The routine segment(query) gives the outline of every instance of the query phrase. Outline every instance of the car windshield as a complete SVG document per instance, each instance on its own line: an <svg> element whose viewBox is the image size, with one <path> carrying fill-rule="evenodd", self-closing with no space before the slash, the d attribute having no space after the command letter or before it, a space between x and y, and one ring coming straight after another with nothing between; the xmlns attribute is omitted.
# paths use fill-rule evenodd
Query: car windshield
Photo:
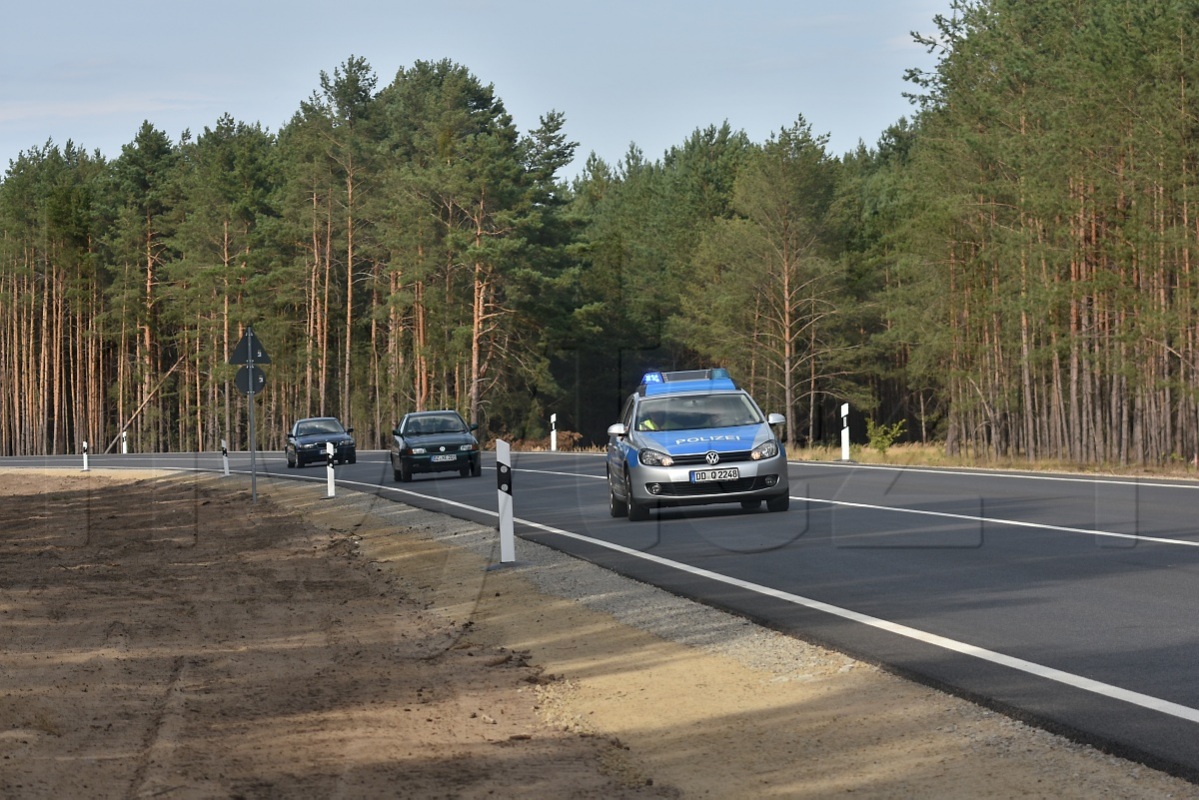
<svg viewBox="0 0 1199 800"><path fill-rule="evenodd" d="M635 427L639 431L674 431L733 427L759 424L763 422L761 415L746 395L739 393L690 395L646 399L639 404Z"/></svg>
<svg viewBox="0 0 1199 800"><path fill-rule="evenodd" d="M402 432L406 435L415 435L457 433L466 432L466 427L460 417L456 415L429 415L410 418L406 423Z"/></svg>
<svg viewBox="0 0 1199 800"><path fill-rule="evenodd" d="M297 435L304 436L322 434L339 434L345 432L342 426L336 419L316 419L300 422L297 426Z"/></svg>

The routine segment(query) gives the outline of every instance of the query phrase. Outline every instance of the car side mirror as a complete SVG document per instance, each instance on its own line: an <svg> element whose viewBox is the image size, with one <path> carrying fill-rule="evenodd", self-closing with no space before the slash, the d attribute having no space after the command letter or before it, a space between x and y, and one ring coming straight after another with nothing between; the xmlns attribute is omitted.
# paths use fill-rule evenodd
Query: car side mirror
<svg viewBox="0 0 1199 800"><path fill-rule="evenodd" d="M354 430L353 426L345 429L346 433L352 433Z"/></svg>
<svg viewBox="0 0 1199 800"><path fill-rule="evenodd" d="M391 435L398 437L402 435L398 426L394 428L393 428L391 433L393 434Z"/></svg>
<svg viewBox="0 0 1199 800"><path fill-rule="evenodd" d="M614 436L618 438L621 438L627 435L628 430L626 425L622 423L613 423L607 430L608 436Z"/></svg>
<svg viewBox="0 0 1199 800"><path fill-rule="evenodd" d="M471 423L469 426L469 430L472 431L477 431L479 427L480 426L476 423Z"/></svg>
<svg viewBox="0 0 1199 800"><path fill-rule="evenodd" d="M294 433L293 433L289 431L286 434L286 438L290 440L290 439L294 439Z"/></svg>
<svg viewBox="0 0 1199 800"><path fill-rule="evenodd" d="M786 423L786 419L784 415L777 413L772 413L768 415L768 424L772 426L779 425L783 425Z"/></svg>

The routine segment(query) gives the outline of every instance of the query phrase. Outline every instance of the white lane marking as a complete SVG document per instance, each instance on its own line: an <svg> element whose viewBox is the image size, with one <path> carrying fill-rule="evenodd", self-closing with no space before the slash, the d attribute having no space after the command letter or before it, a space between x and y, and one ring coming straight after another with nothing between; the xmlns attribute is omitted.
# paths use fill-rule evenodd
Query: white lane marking
<svg viewBox="0 0 1199 800"><path fill-rule="evenodd" d="M1199 709L1193 708L1032 662L812 599L681 563L666 558L552 527L522 520L522 524L547 532L606 548L629 556L639 558L715 581L825 613L938 647L1024 672L1039 677L1194 722L1199 722Z"/></svg>
<svg viewBox="0 0 1199 800"><path fill-rule="evenodd" d="M1195 541L1074 527L994 517L978 516L892 506L831 500L793 495L792 500L872 510L887 511L950 519L973 523L985 523L1057 532L1114 538L1147 543L1199 547L1199 541ZM411 496L437 499L448 505L493 514L482 509L419 493L381 485L338 479L339 484L375 487ZM531 469L525 468L512 471L599 480L604 481L607 477L578 473ZM182 471L214 471L205 467L185 468L162 467L165 469L178 469ZM279 476L295 480L325 480L290 474ZM232 473L249 474L248 470L232 469ZM809 464L814 462L788 462L794 464ZM956 473L966 475L977 475L977 473ZM925 470L937 475L940 471ZM140 467L128 466L133 470ZM1174 485L1162 484L1167 488ZM1063 478L1059 480L1074 480Z"/></svg>
<svg viewBox="0 0 1199 800"><path fill-rule="evenodd" d="M518 518L519 523L535 529L573 539L745 590L825 613L934 646L1024 672L1035 676L1193 722L1199 722L1199 710L1149 695L1129 690L1054 668L969 644L802 596L732 577L576 533Z"/></svg>
<svg viewBox="0 0 1199 800"><path fill-rule="evenodd" d="M910 508L808 498L797 498L815 503L929 516L978 523L990 523L1015 527L1024 527L1042 530L1126 539L1142 542L1177 545L1189 547L1199 547L1199 541L1186 540L1081 528L1003 518L970 515Z"/></svg>
<svg viewBox="0 0 1199 800"><path fill-rule="evenodd" d="M798 496L791 496L792 500L819 503L829 505L919 515L956 520L973 523L990 523L1014 527L1021 527L1058 532L1115 538L1148 543L1171 544L1189 547L1199 547L1199 541L1195 541L1074 527L994 517L978 516L894 506L850 502ZM524 472L569 477L589 478L596 480L606 480L606 476L602 476L534 469L514 469L515 472Z"/></svg>
<svg viewBox="0 0 1199 800"><path fill-rule="evenodd" d="M516 522L534 529L604 548L625 555L793 604L832 615L930 645L1020 671L1041 678L1199 724L1199 709L1193 708L973 645L802 596L725 575L566 530L516 517ZM499 516L495 512L450 501L441 500L450 505L469 509L490 516ZM380 488L369 484L357 484L373 488ZM414 493L394 489L408 495Z"/></svg>

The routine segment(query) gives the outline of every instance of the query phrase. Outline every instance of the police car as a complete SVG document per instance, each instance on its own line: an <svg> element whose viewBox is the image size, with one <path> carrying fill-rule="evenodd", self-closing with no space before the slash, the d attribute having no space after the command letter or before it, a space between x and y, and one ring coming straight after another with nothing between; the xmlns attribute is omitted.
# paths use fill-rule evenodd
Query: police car
<svg viewBox="0 0 1199 800"><path fill-rule="evenodd" d="M746 510L759 508L764 500L770 511L786 511L790 505L786 454L772 427L786 422L782 414L764 415L749 394L737 386L724 368L678 372L647 372L636 392L627 399L619 422L608 427L607 470L611 516L638 520L647 519L651 508L662 506L739 502Z"/></svg>

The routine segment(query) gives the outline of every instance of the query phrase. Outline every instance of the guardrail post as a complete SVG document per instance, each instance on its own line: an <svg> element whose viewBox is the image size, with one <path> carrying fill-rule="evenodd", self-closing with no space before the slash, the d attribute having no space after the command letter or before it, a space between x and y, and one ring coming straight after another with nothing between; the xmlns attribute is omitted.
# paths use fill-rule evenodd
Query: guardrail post
<svg viewBox="0 0 1199 800"><path fill-rule="evenodd" d="M335 481L334 458L335 449L332 442L326 442L327 470L327 497L331 498L335 497Z"/></svg>
<svg viewBox="0 0 1199 800"><path fill-rule="evenodd" d="M512 475L509 443L498 439L496 443L497 463L497 489L501 560L502 564L515 562L514 541Z"/></svg>
<svg viewBox="0 0 1199 800"><path fill-rule="evenodd" d="M841 448L842 452L841 461L850 461L849 422L848 424L849 408L849 403L844 403L841 407L841 413L843 426L841 432Z"/></svg>

